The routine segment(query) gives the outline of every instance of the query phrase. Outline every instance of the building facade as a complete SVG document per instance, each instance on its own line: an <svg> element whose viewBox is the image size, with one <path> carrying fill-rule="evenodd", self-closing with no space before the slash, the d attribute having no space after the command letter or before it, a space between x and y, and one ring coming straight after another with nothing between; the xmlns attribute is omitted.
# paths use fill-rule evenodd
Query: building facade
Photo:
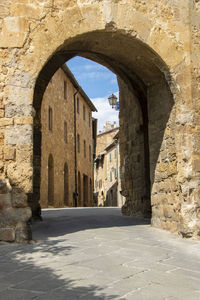
<svg viewBox="0 0 200 300"><path fill-rule="evenodd" d="M94 120L91 112L96 110L94 106L90 100L79 85L66 65L63 65L54 75L50 81L44 94L41 109L42 139L41 179L40 196L40 203L42 207L87 206L92 205L93 185L93 138L95 138L93 126Z"/></svg>
<svg viewBox="0 0 200 300"><path fill-rule="evenodd" d="M121 194L121 173L120 160L119 137L119 127L116 127L116 124L111 125L110 122L106 122L106 126L104 126L104 131L97 135L97 144L96 157L94 167L94 189L95 199L98 206L115 206L122 207L125 202L125 198Z"/></svg>

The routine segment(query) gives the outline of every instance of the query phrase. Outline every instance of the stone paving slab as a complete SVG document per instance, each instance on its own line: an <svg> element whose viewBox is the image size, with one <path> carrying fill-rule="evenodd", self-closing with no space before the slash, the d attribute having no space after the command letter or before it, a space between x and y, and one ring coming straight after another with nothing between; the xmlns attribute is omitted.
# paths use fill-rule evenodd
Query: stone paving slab
<svg viewBox="0 0 200 300"><path fill-rule="evenodd" d="M60 209L44 210L43 215L44 221L33 224L33 236L38 242L30 245L21 245L13 244L0 246L0 300L27 300L31 299L42 300L71 300L75 299L88 300L113 299L120 300L200 300L200 241L184 240L177 236L164 231L153 228L148 224L148 220L139 220L122 216L118 208L82 208L80 209Z"/></svg>

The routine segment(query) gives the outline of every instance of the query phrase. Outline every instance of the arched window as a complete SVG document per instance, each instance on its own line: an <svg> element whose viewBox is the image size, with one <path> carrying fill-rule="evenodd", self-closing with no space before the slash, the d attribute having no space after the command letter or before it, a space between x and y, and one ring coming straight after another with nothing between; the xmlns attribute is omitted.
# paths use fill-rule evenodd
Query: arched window
<svg viewBox="0 0 200 300"><path fill-rule="evenodd" d="M49 155L48 164L48 204L49 206L53 206L54 204L54 163L52 154Z"/></svg>
<svg viewBox="0 0 200 300"><path fill-rule="evenodd" d="M68 166L66 162L64 165L64 204L65 206L69 206L69 179Z"/></svg>

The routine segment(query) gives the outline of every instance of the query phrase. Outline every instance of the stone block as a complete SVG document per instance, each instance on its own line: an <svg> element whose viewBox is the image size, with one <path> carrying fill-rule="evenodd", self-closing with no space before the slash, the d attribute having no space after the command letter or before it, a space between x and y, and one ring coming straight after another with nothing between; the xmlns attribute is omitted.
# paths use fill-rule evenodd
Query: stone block
<svg viewBox="0 0 200 300"><path fill-rule="evenodd" d="M3 241L7 241L11 242L15 241L15 232L14 228L9 228L10 227L6 228L0 228L0 240Z"/></svg>
<svg viewBox="0 0 200 300"><path fill-rule="evenodd" d="M14 124L19 125L29 125L33 124L33 118L31 116L27 117L23 116L24 117L15 117L14 120Z"/></svg>
<svg viewBox="0 0 200 300"><path fill-rule="evenodd" d="M32 126L30 125L25 125L17 126L15 125L14 127L5 131L5 143L8 145L15 145L28 144L32 144Z"/></svg>
<svg viewBox="0 0 200 300"><path fill-rule="evenodd" d="M165 218L174 218L175 212L174 214L174 209L173 205L169 205L167 204L163 206L163 214Z"/></svg>
<svg viewBox="0 0 200 300"><path fill-rule="evenodd" d="M15 234L15 241L18 243L22 243L30 241L32 238L32 236L30 224L22 222L19 222L16 227Z"/></svg>
<svg viewBox="0 0 200 300"><path fill-rule="evenodd" d="M3 118L5 114L5 113L4 109L0 109L0 118Z"/></svg>
<svg viewBox="0 0 200 300"><path fill-rule="evenodd" d="M7 160L15 160L16 155L16 151L15 148L11 147L5 147L4 152L4 159Z"/></svg>
<svg viewBox="0 0 200 300"><path fill-rule="evenodd" d="M12 206L16 208L23 208L28 206L27 199L27 195L23 193L18 193L20 194L12 194Z"/></svg>
<svg viewBox="0 0 200 300"><path fill-rule="evenodd" d="M12 189L8 179L0 179L0 194L6 194L10 192L11 192Z"/></svg>
<svg viewBox="0 0 200 300"><path fill-rule="evenodd" d="M13 123L13 118L1 118L0 121L0 127L9 126L9 125L13 125L14 121Z"/></svg>
<svg viewBox="0 0 200 300"><path fill-rule="evenodd" d="M7 167L7 175L9 178L13 186L15 186L19 189L20 189L26 193L28 193L32 191L32 180L33 172L32 165L29 163L24 163L18 164L14 162L13 163L9 163L9 164Z"/></svg>
<svg viewBox="0 0 200 300"><path fill-rule="evenodd" d="M0 210L5 210L7 208L12 207L11 197L11 193L8 193L4 194L0 194Z"/></svg>
<svg viewBox="0 0 200 300"><path fill-rule="evenodd" d="M3 47L22 47L24 43L28 29L28 24L25 18L21 17L11 17L13 16L4 18L2 26L2 30L0 36L0 46Z"/></svg>
<svg viewBox="0 0 200 300"><path fill-rule="evenodd" d="M200 159L197 159L193 160L192 166L193 164L193 170L196 172L200 172Z"/></svg>
<svg viewBox="0 0 200 300"><path fill-rule="evenodd" d="M18 145L16 151L16 159L17 163L32 163L33 155L33 149L32 145ZM37 165L37 162L34 162L35 165ZM40 161L39 162L40 164Z"/></svg>

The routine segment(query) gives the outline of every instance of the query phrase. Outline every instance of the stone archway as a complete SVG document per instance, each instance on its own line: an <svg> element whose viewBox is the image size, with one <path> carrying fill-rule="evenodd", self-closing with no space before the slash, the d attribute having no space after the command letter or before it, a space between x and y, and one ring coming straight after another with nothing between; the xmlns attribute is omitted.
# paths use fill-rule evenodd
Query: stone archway
<svg viewBox="0 0 200 300"><path fill-rule="evenodd" d="M121 32L96 31L87 33L70 40L57 52L51 57L41 71L37 79L35 87L33 104L36 112L34 123L34 145L37 144L36 150L40 148L40 109L43 93L49 80L48 78L65 61L76 55L80 55L91 59L102 64L112 70L118 75L118 79L120 91L120 136L122 175L122 192L127 200L123 208L123 213L128 215L148 217L151 216L151 206L155 212L152 219L155 225L161 227L160 216L156 213L163 205L162 201L155 202L156 196L159 192L155 182L160 182L165 185L165 181L169 176L171 180L176 181L176 155L173 150L175 146L174 129L175 116L173 111L174 103L174 98L170 89L171 79L168 68L159 56L146 45L140 41ZM172 153L172 172L155 179L156 168L168 159L170 153ZM165 135L166 128L172 132L171 137L171 145L167 147L161 145L168 139L168 134ZM34 169L39 173L40 161L39 153L34 152L35 161L39 163L34 165ZM38 181L33 186L34 191L39 189ZM174 194L170 191L168 197L174 198ZM172 208L166 203L166 210ZM127 52L124 52L124 45L126 45ZM162 158L158 158L161 152L163 153ZM165 223L167 217L162 217ZM176 206L171 209L176 210ZM160 164L156 164L158 160Z"/></svg>
<svg viewBox="0 0 200 300"><path fill-rule="evenodd" d="M32 207L34 215L40 211L37 204L39 199L41 141L40 122L40 111L42 96L49 80L56 70L66 61L77 54L94 60L108 67L118 75L119 80L121 104L120 111L120 141L122 149L122 190L127 200L122 212L131 215L148 215L152 206L152 225L159 227L180 232L185 236L198 236L200 227L199 214L199 132L198 127L199 109L198 71L200 50L198 38L196 34L198 25L195 21L198 17L198 9L197 4L186 5L187 1L179 3L149 1L92 1L71 1L67 3L61 0L49 6L36 3L31 7L27 4L15 14L12 1L7 6L9 17L4 17L0 39L1 45L1 56L4 62L2 76L4 84L0 87L4 97L1 107L4 118L1 123L1 137L3 148L3 166L1 170L2 184L1 193L10 194L12 201L5 205L3 212L3 231L10 227L14 241L18 222L24 229L30 216L28 206ZM7 206L15 210L16 199L22 199L16 208L25 211L24 217L11 225L7 223L8 215ZM32 160L32 133L33 137L33 163ZM15 32L11 31L15 23ZM25 198L28 193L28 204ZM12 187L11 193L8 181Z"/></svg>

